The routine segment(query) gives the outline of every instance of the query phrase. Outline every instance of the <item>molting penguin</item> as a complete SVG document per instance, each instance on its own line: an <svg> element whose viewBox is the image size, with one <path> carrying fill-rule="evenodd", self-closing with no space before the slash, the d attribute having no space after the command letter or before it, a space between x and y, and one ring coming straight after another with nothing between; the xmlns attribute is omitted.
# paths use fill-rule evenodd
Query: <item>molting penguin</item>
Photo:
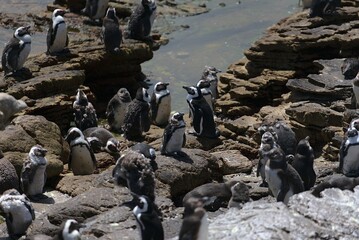
<svg viewBox="0 0 359 240"><path fill-rule="evenodd" d="M306 190L308 190L314 186L316 179L316 174L313 168L314 160L314 152L309 142L309 136L306 137L306 138L299 141L294 159L291 165L293 166L295 170L299 173L300 176L303 181L305 191Z"/></svg>
<svg viewBox="0 0 359 240"><path fill-rule="evenodd" d="M230 200L228 204L228 208L235 207L239 209L241 209L244 203L249 202L250 200L249 193L249 189L246 184L240 181L231 187L231 191L232 195Z"/></svg>
<svg viewBox="0 0 359 240"><path fill-rule="evenodd" d="M193 213L185 217L184 218L181 227L179 235L179 240L193 239L200 240L204 240L208 239L208 223L207 214L205 209L201 207L198 207L194 209Z"/></svg>
<svg viewBox="0 0 359 240"><path fill-rule="evenodd" d="M27 104L24 101L15 99L14 97L6 93L0 93L0 130L3 130L8 123L9 119L15 114L20 111L26 108L27 108Z"/></svg>
<svg viewBox="0 0 359 240"><path fill-rule="evenodd" d="M89 138L97 138L99 141L102 147L101 146L101 151L105 151L111 154L118 153L120 144L119 142L114 136L111 132L104 128L100 127L92 127L84 130L83 133L86 139Z"/></svg>
<svg viewBox="0 0 359 240"><path fill-rule="evenodd" d="M128 106L124 121L123 130L125 138L131 141L137 141L141 139L143 132L147 132L150 128L150 124L151 122L149 112L150 114L150 107L149 103L150 101L150 97L147 92L146 88L139 88L136 93L136 97L131 102Z"/></svg>
<svg viewBox="0 0 359 240"><path fill-rule="evenodd" d="M105 16L106 10L108 7L109 0L87 0L86 3L85 9L82 10L82 12L88 16L92 20L97 20L101 19Z"/></svg>
<svg viewBox="0 0 359 240"><path fill-rule="evenodd" d="M45 157L47 150L43 148L43 147L39 145L34 145L31 149L28 155L28 158L24 161L20 177L20 182L22 191L31 199L36 200L47 197L42 194L46 180L46 172L47 160Z"/></svg>
<svg viewBox="0 0 359 240"><path fill-rule="evenodd" d="M14 34L12 39L6 44L2 54L2 67L4 71L5 76L6 76L19 70L22 68L31 50L31 38L29 30L30 26L25 27L21 27L17 28Z"/></svg>
<svg viewBox="0 0 359 240"><path fill-rule="evenodd" d="M354 127L350 126L350 127L345 134L345 136L342 142L339 153L339 169L345 176L352 177L358 177L359 175L359 134L358 130Z"/></svg>
<svg viewBox="0 0 359 240"><path fill-rule="evenodd" d="M68 46L68 42L67 27L63 17L66 12L65 10L60 9L56 9L53 11L52 20L47 35L47 52L48 54L52 54L61 52Z"/></svg>
<svg viewBox="0 0 359 240"><path fill-rule="evenodd" d="M186 141L185 129L186 125L183 118L184 114L183 113L175 112L172 116L169 123L165 129L163 135L162 139L161 154L164 155L172 155L181 154L181 150L184 145L185 145Z"/></svg>
<svg viewBox="0 0 359 240"><path fill-rule="evenodd" d="M107 11L106 15L103 20L103 24L102 33L106 51L110 53L119 53L120 51L120 45L122 41L122 33L119 27L119 21L116 15L116 13L115 8L109 8Z"/></svg>
<svg viewBox="0 0 359 240"><path fill-rule="evenodd" d="M59 232L58 233L53 239L56 240L79 240L81 239L80 228L84 227L75 220L73 219L67 219L62 225Z"/></svg>
<svg viewBox="0 0 359 240"><path fill-rule="evenodd" d="M197 83L197 87L199 87L201 91L203 96L212 110L213 112L214 107L214 103L215 99L214 98L210 86L211 88L211 84L210 81L206 80L201 80Z"/></svg>
<svg viewBox="0 0 359 240"><path fill-rule="evenodd" d="M91 127L97 127L97 116L96 111L93 106L88 100L86 94L80 89L78 89L77 92L76 98L73 104L74 114L74 120L77 128L78 128L83 131L84 130Z"/></svg>
<svg viewBox="0 0 359 240"><path fill-rule="evenodd" d="M136 205L137 206L133 209L133 213L135 217L137 222L137 226L139 227L141 234L141 240L164 240L164 233L161 221L156 211L157 207L154 204L148 197L144 195L138 196L137 194L133 194Z"/></svg>
<svg viewBox="0 0 359 240"><path fill-rule="evenodd" d="M344 76L344 79L347 80L355 78L359 71L359 59L357 58L346 58L343 62L341 66L341 71Z"/></svg>
<svg viewBox="0 0 359 240"><path fill-rule="evenodd" d="M217 74L221 72L222 71L218 69L213 66L205 66L205 68L202 74L202 75L201 79L206 80L210 82L210 89L212 93L213 98L216 99L217 99L218 93L218 78Z"/></svg>
<svg viewBox="0 0 359 240"><path fill-rule="evenodd" d="M90 146L80 129L74 127L70 128L65 138L65 140L69 143L70 147L69 167L72 171L74 175L87 175L91 174L95 171L96 167L96 159L94 154Z"/></svg>
<svg viewBox="0 0 359 240"><path fill-rule="evenodd" d="M112 98L109 102L107 106L106 113L107 120L109 125L110 125L111 129L117 132L122 132L122 127L124 122L124 118L129 104L132 100L130 94L126 88L122 88L118 90L118 91Z"/></svg>
<svg viewBox="0 0 359 240"><path fill-rule="evenodd" d="M322 17L326 15L330 15L334 13L338 7L339 8L341 5L341 0L313 0L311 6L310 5L310 10L309 17L314 17L318 16Z"/></svg>
<svg viewBox="0 0 359 240"><path fill-rule="evenodd" d="M321 192L329 188L338 188L342 190L349 190L354 191L354 188L359 185L359 177L354 178L336 174L328 177L322 182L314 187L312 194L317 197L321 197Z"/></svg>
<svg viewBox="0 0 359 240"><path fill-rule="evenodd" d="M157 8L155 0L141 0L141 4L137 6L131 15L130 18L128 25L128 34L127 38L139 40L152 40L151 36L150 35L154 20L156 16L156 8Z"/></svg>
<svg viewBox="0 0 359 240"><path fill-rule="evenodd" d="M153 93L151 99L151 109L152 121L155 125L160 126L166 125L168 122L170 116L171 110L171 96L169 91L166 87L170 84L168 83L159 82L154 85Z"/></svg>
<svg viewBox="0 0 359 240"><path fill-rule="evenodd" d="M213 112L210 107L206 101L203 97L201 90L197 87L192 87L182 86L187 92L188 94L186 99L189 106L192 122L193 127L195 131L194 134L197 136L201 137L214 138L218 138L220 134L215 124L214 119Z"/></svg>
<svg viewBox="0 0 359 240"><path fill-rule="evenodd" d="M24 194L20 195L18 191L14 189L11 189L4 192L0 199L0 214L4 217L6 221L7 229L9 235L11 239L17 239L26 234L27 229L35 218L35 213L30 201Z"/></svg>
<svg viewBox="0 0 359 240"><path fill-rule="evenodd" d="M152 166L153 171L156 171L158 168L158 166L155 160L156 158L156 156L155 149L153 148L149 145L145 143L141 142L136 144L131 147L131 150L136 151L142 154L143 154L143 156L150 160L151 168Z"/></svg>
<svg viewBox="0 0 359 240"><path fill-rule="evenodd" d="M274 148L268 153L269 159L266 164L265 171L266 180L268 183L269 189L274 197L279 201L281 201L286 204L288 203L290 197L293 195L304 191L304 188L302 180L299 175L293 167L287 163L284 153L280 148Z"/></svg>

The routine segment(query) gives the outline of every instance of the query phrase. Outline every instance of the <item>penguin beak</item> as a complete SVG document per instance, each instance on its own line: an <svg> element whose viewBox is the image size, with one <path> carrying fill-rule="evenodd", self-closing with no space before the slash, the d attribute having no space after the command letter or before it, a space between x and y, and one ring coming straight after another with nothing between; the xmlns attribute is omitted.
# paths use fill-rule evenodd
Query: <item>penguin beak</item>
<svg viewBox="0 0 359 240"><path fill-rule="evenodd" d="M163 83L163 85L168 86L170 84L168 83Z"/></svg>
<svg viewBox="0 0 359 240"><path fill-rule="evenodd" d="M28 30L32 27L29 25L25 27L26 32L29 34L30 34L30 30Z"/></svg>
<svg viewBox="0 0 359 240"><path fill-rule="evenodd" d="M183 86L184 90L185 89L189 94L191 89L189 86Z"/></svg>

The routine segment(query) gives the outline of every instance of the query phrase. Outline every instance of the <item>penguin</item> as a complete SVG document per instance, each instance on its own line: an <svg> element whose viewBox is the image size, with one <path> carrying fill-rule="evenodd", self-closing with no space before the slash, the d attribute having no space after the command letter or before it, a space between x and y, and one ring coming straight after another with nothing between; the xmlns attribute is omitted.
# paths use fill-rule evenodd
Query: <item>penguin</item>
<svg viewBox="0 0 359 240"><path fill-rule="evenodd" d="M201 91L203 96L207 102L209 106L210 106L212 111L214 111L214 100L212 92L210 87L211 85L210 81L206 80L199 80L198 84L197 82L197 87L199 87Z"/></svg>
<svg viewBox="0 0 359 240"><path fill-rule="evenodd" d="M48 151L39 145L34 145L31 149L26 160L24 161L20 176L20 183L21 189L30 199L37 200L47 198L43 193L45 183L47 178L46 173L46 167L48 162L45 156Z"/></svg>
<svg viewBox="0 0 359 240"><path fill-rule="evenodd" d="M30 26L20 27L16 29L12 39L6 44L2 54L2 67L4 71L4 75L7 76L11 74L16 72L22 68L31 50L31 38L29 30Z"/></svg>
<svg viewBox="0 0 359 240"><path fill-rule="evenodd" d="M132 99L130 94L126 88L120 88L116 94L112 97L107 106L106 113L107 120L111 130L121 133L124 120L124 117L127 110L127 108Z"/></svg>
<svg viewBox="0 0 359 240"><path fill-rule="evenodd" d="M105 151L111 154L118 153L120 144L119 142L110 131L102 127L92 127L84 130L83 133L84 137L87 139L89 138L90 141L97 140L99 140L101 146L100 149L101 151Z"/></svg>
<svg viewBox="0 0 359 240"><path fill-rule="evenodd" d="M339 155L339 171L341 171L345 176L352 177L358 177L359 175L359 134L358 130L354 127L350 126L350 127L346 132L340 148Z"/></svg>
<svg viewBox="0 0 359 240"><path fill-rule="evenodd" d="M156 206L151 199L144 195L133 194L136 205L133 211L136 221L140 231L142 240L164 240L164 233L161 221L156 211Z"/></svg>
<svg viewBox="0 0 359 240"><path fill-rule="evenodd" d="M128 27L127 32L128 30L127 38L139 40L149 41L148 40L152 41L152 38L150 36L151 31L154 21L156 17L156 10L157 8L155 0L141 0L141 4L137 6L131 15L128 23Z"/></svg>
<svg viewBox="0 0 359 240"><path fill-rule="evenodd" d="M206 101L203 97L201 90L197 87L192 87L182 86L188 92L186 100L189 106L193 126L195 131L194 134L199 137L214 138L218 138L220 134L218 130L214 121L214 117L213 112L210 107Z"/></svg>
<svg viewBox="0 0 359 240"><path fill-rule="evenodd" d="M357 58L345 58L341 66L341 71L344 76L345 81L346 80L349 80L355 78L359 71L359 59Z"/></svg>
<svg viewBox="0 0 359 240"><path fill-rule="evenodd" d="M147 92L146 88L139 88L136 93L136 97L131 102L128 106L125 116L123 127L122 129L124 133L125 138L131 141L137 141L142 139L142 133L149 131L151 122L150 115L150 97Z"/></svg>
<svg viewBox="0 0 359 240"><path fill-rule="evenodd" d="M312 0L312 3L310 7L309 17L311 18L317 16L322 17L326 15L330 15L334 13L338 7L339 8L341 5L341 0Z"/></svg>
<svg viewBox="0 0 359 240"><path fill-rule="evenodd" d="M47 35L47 53L50 54L55 54L63 51L68 45L67 25L66 24L63 16L66 12L65 10L59 9L54 9L52 17L52 21L48 30Z"/></svg>
<svg viewBox="0 0 359 240"><path fill-rule="evenodd" d="M109 4L109 0L86 0L86 4L85 9L82 10L82 13L86 14L91 20L95 21L104 18L105 14Z"/></svg>
<svg viewBox="0 0 359 240"><path fill-rule="evenodd" d="M9 119L15 114L20 111L28 107L26 103L24 101L15 99L13 96L6 93L0 93L0 130L4 130L5 126L9 123Z"/></svg>
<svg viewBox="0 0 359 240"><path fill-rule="evenodd" d="M272 134L272 133L268 131L262 134L261 141L260 147L258 152L259 154L259 159L257 169L257 177L261 175L262 181L263 182L259 185L262 187L268 187L268 184L265 179L265 169L266 163L268 160L268 153L274 148L280 148L280 147L276 142L275 138Z"/></svg>
<svg viewBox="0 0 359 240"><path fill-rule="evenodd" d="M171 97L170 92L167 87L170 84L168 83L159 82L155 84L151 98L151 113L153 125L154 124L158 126L162 126L167 125L170 116L171 110Z"/></svg>
<svg viewBox="0 0 359 240"><path fill-rule="evenodd" d="M77 92L75 100L73 104L74 114L74 119L76 127L83 131L84 130L91 127L97 127L97 116L96 111L93 106L88 100L86 94L80 89L78 89Z"/></svg>
<svg viewBox="0 0 359 240"><path fill-rule="evenodd" d="M232 186L231 189L232 196L231 197L228 204L228 208L235 207L239 209L243 208L243 204L250 201L249 193L249 189L247 185L244 183L240 181L239 182Z"/></svg>
<svg viewBox="0 0 359 240"><path fill-rule="evenodd" d="M180 150L185 146L186 140L185 129L186 125L183 118L184 114L185 113L175 112L172 116L169 123L166 127L164 131L162 139L161 152L162 155L181 155L182 151Z"/></svg>
<svg viewBox="0 0 359 240"><path fill-rule="evenodd" d="M283 150L279 148L274 148L268 153L269 159L266 164L265 169L265 175L268 186L270 191L277 201L281 201L285 204L287 204L291 196L304 191L304 186L302 180L297 172L291 165L287 163Z"/></svg>
<svg viewBox="0 0 359 240"><path fill-rule="evenodd" d="M303 7L303 9L305 9L310 8L311 4L312 4L313 0L299 0L298 5Z"/></svg>
<svg viewBox="0 0 359 240"><path fill-rule="evenodd" d="M122 34L121 30L119 26L119 21L116 15L116 11L115 8L109 8L107 11L106 15L103 20L102 34L106 51L110 53L114 53L118 54L120 51L120 45L122 41Z"/></svg>
<svg viewBox="0 0 359 240"><path fill-rule="evenodd" d="M310 189L314 186L316 179L316 174L313 168L314 160L314 152L309 142L309 136L306 137L306 138L299 141L294 159L292 163L293 168L297 171L303 181L305 191Z"/></svg>
<svg viewBox="0 0 359 240"><path fill-rule="evenodd" d="M142 154L145 158L149 159L152 170L155 171L158 169L158 166L155 160L156 158L156 156L155 149L153 148L149 145L145 143L141 142L142 143L137 143L131 147L131 150L136 151Z"/></svg>
<svg viewBox="0 0 359 240"><path fill-rule="evenodd" d="M197 207L192 214L184 218L181 227L179 234L179 240L187 240L189 239L204 240L208 239L208 219L207 214L205 209L201 207Z"/></svg>
<svg viewBox="0 0 359 240"><path fill-rule="evenodd" d="M342 190L347 190L354 191L354 188L359 185L359 177L354 178L336 174L328 177L322 182L314 187L311 193L316 197L321 197L321 192L329 188L338 188Z"/></svg>
<svg viewBox="0 0 359 240"><path fill-rule="evenodd" d="M35 213L30 201L24 194L21 195L16 189L11 189L4 192L0 199L0 214L5 218L6 222L7 229L10 239L17 239L25 235L28 228L31 224L35 217Z"/></svg>
<svg viewBox="0 0 359 240"><path fill-rule="evenodd" d="M76 220L72 219L69 219L65 221L60 228L60 230L57 234L53 239L56 240L79 240L81 239L80 228L84 227L83 225L78 223Z"/></svg>
<svg viewBox="0 0 359 240"><path fill-rule="evenodd" d="M352 82L353 92L353 97L355 100L355 108L358 108L359 106L359 73L358 73L355 78L354 78Z"/></svg>
<svg viewBox="0 0 359 240"><path fill-rule="evenodd" d="M202 75L201 79L206 80L210 82L210 89L214 100L217 99L218 95L218 78L217 74L221 72L221 70L213 66L205 66L205 68L202 74Z"/></svg>
<svg viewBox="0 0 359 240"><path fill-rule="evenodd" d="M68 164L74 175L86 175L93 174L96 168L96 159L94 154L89 144L86 140L81 130L75 127L73 127L68 130L67 136L66 134L65 139L70 145L70 155Z"/></svg>

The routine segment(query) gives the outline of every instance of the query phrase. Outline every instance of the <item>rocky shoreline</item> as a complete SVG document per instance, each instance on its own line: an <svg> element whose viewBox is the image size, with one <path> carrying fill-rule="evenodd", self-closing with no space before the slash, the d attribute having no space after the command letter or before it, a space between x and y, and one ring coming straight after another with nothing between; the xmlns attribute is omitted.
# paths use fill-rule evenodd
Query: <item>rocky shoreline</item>
<svg viewBox="0 0 359 240"><path fill-rule="evenodd" d="M349 239L355 235L355 220L345 223L345 218L353 209L358 200L357 192L326 191L322 199L317 199L306 192L292 198L287 209L282 203L275 203L267 189L259 186L261 179L255 176L254 171L258 160L259 136L257 130L261 123L282 119L292 127L299 140L309 135L316 154L315 165L319 184L326 177L334 174L338 165L338 153L343 134L342 130L357 113L351 103L351 80L344 80L339 70L344 57L357 57L356 52L359 1L343 1L343 6L335 16L323 19L318 17L307 19L308 11L293 14L273 26L244 53L246 57L231 65L219 78L219 98L216 103L217 122L221 135L217 140L200 139L188 134L184 151L188 157L180 160L158 154L156 160L158 167L156 174L156 202L163 214L163 223L166 239L177 237L182 220L181 198L189 191L207 182L221 182L234 179L243 181L250 187L249 195L254 201L245 205L241 211L222 209L209 214L211 221L209 233L210 239L223 239L245 238L266 239L279 237L323 239L343 237ZM126 87L133 94L138 87L144 84L145 77L141 72L141 64L153 57L153 46L133 40L126 40L121 47L121 54L117 56L106 54L99 39L100 27L86 24L86 17L73 13L69 13L69 27L76 39L70 42L69 53L60 57L47 56L43 53L29 58L25 65L28 70L19 78L0 79L0 89L26 102L29 108L19 114L4 131L0 131L0 148L19 173L23 161L32 145L41 143L48 151L48 195L53 202L35 203L36 219L27 233L53 235L63 221L71 217L86 224L82 239L119 239L139 239L135 221L131 211L124 203L130 200L131 196L127 188L115 186L111 176L112 169L117 159L106 153L95 154L99 162L99 173L86 176L74 176L67 169L69 147L63 138L73 119L72 105L77 88L83 88L100 114L104 112L107 103L119 87ZM190 1L179 5L171 1L159 1L159 15L189 15L203 13L209 10L204 6L193 5ZM40 32L46 28L50 15L49 11L42 14L30 14L23 16L0 14L0 26L13 27L31 19ZM150 130L145 136L145 141L159 151L163 129L152 125ZM131 1L111 1L122 18L128 17ZM155 41L160 45L167 41L160 35L170 30L159 27ZM123 150L134 144L117 135ZM0 237L6 236L6 224L0 224ZM266 221L266 215L275 213L277 221ZM337 232L328 229L331 224L335 224ZM73 2L56 1L56 4L69 4ZM57 5L49 5L47 10L53 10ZM259 225L263 224L262 228L253 228L253 224ZM353 219L358 220L358 216L351 215ZM81 10L81 6L70 6ZM349 200L351 207L345 206ZM111 62L119 63L114 67ZM126 22L122 19L122 28ZM334 208L335 212L327 210Z"/></svg>

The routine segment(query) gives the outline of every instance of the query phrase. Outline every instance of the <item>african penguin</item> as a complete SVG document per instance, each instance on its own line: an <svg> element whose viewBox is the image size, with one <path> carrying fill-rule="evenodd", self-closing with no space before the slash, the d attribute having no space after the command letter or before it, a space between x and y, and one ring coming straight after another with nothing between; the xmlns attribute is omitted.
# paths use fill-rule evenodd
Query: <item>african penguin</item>
<svg viewBox="0 0 359 240"><path fill-rule="evenodd" d="M66 12L65 10L60 9L56 9L53 11L52 20L47 35L47 53L50 54L58 53L63 51L68 45L68 43L67 26L63 17Z"/></svg>
<svg viewBox="0 0 359 240"><path fill-rule="evenodd" d="M133 194L136 206L133 210L134 215L141 234L141 240L164 240L164 233L161 221L156 211L156 207L151 199L144 195Z"/></svg>
<svg viewBox="0 0 359 240"><path fill-rule="evenodd" d="M26 108L27 108L27 105L24 101L15 99L14 97L6 93L0 93L0 130L3 130L8 123L10 118L15 114L20 111Z"/></svg>
<svg viewBox="0 0 359 240"><path fill-rule="evenodd" d="M96 167L96 159L94 154L89 144L85 138L81 130L75 127L73 127L68 130L67 136L66 134L65 139L70 145L70 155L68 164L74 175L87 175L91 174L95 171Z"/></svg>
<svg viewBox="0 0 359 240"><path fill-rule="evenodd" d="M116 94L112 97L107 106L106 113L107 120L109 125L110 125L111 130L113 130L117 132L122 132L122 128L124 121L124 117L127 110L127 108L132 99L130 94L126 88L120 88Z"/></svg>
<svg viewBox="0 0 359 240"><path fill-rule="evenodd" d="M10 239L17 239L25 235L28 228L31 224L35 217L35 213L30 201L24 194L20 195L18 191L14 189L11 189L4 192L0 199L0 214L5 218L6 222L7 229Z"/></svg>
<svg viewBox="0 0 359 240"><path fill-rule="evenodd" d="M17 28L14 34L12 39L6 44L2 54L2 67L4 71L5 76L7 76L11 73L13 73L21 69L23 66L31 50L31 38L29 30L30 26L22 27Z"/></svg>
<svg viewBox="0 0 359 240"><path fill-rule="evenodd" d="M214 110L214 98L210 87L211 85L210 81L206 80L201 80L197 83L197 87L199 87L201 91L203 96L207 102L209 106L210 106L212 111Z"/></svg>
<svg viewBox="0 0 359 240"><path fill-rule="evenodd" d="M150 36L151 31L154 21L156 17L156 10L157 8L155 0L141 0L141 4L138 5L132 13L129 20L127 32L128 34L127 38L139 40L146 40L144 41L150 40L151 42L152 38Z"/></svg>
<svg viewBox="0 0 359 240"><path fill-rule="evenodd" d="M125 138L131 141L137 141L142 139L142 133L149 131L151 122L150 117L150 97L147 92L146 88L139 88L136 93L136 97L131 102L128 106L127 109L122 130L123 130Z"/></svg>
<svg viewBox="0 0 359 240"><path fill-rule="evenodd" d="M326 15L330 15L334 13L338 7L339 8L341 5L341 0L313 0L311 5L310 8L309 17L315 17L317 16L322 17Z"/></svg>
<svg viewBox="0 0 359 240"><path fill-rule="evenodd" d="M96 111L92 104L89 102L87 97L85 93L80 89L78 89L77 92L75 100L73 104L74 115L74 119L76 127L83 131L84 130L91 127L97 127L97 116Z"/></svg>
<svg viewBox="0 0 359 240"><path fill-rule="evenodd" d="M212 93L213 98L216 99L217 99L218 95L218 78L217 74L221 72L222 71L213 66L205 66L205 68L202 74L202 75L201 79L206 80L210 82L210 89Z"/></svg>
<svg viewBox="0 0 359 240"><path fill-rule="evenodd" d="M354 127L350 126L350 127L346 132L340 148L339 155L339 169L345 176L352 177L358 177L359 175L359 134L358 130Z"/></svg>
<svg viewBox="0 0 359 240"><path fill-rule="evenodd" d="M357 58L346 58L343 62L341 66L341 71L344 76L344 79L347 80L352 79L356 77L359 71L359 59Z"/></svg>
<svg viewBox="0 0 359 240"><path fill-rule="evenodd" d="M214 121L214 117L213 112L208 104L204 98L201 91L198 87L192 87L182 86L188 93L186 99L190 109L192 124L195 131L194 134L199 137L214 138L218 138L220 134L218 130Z"/></svg>
<svg viewBox="0 0 359 240"><path fill-rule="evenodd" d="M306 138L299 141L294 159L292 163L291 164L295 170L299 173L300 176L303 181L305 191L306 190L308 190L314 186L316 179L316 174L313 168L314 160L314 152L309 142L309 136L306 137Z"/></svg>
<svg viewBox="0 0 359 240"><path fill-rule="evenodd" d="M150 160L150 164L154 172L155 171L158 169L158 166L155 160L156 158L156 156L155 149L153 148L149 145L145 143L141 142L142 143L137 143L131 147L131 150L136 151L142 154L143 154L143 156Z"/></svg>
<svg viewBox="0 0 359 240"><path fill-rule="evenodd" d="M241 209L244 203L250 201L249 193L249 189L247 185L244 183L240 181L239 182L232 186L231 189L232 196L231 197L228 204L228 208L235 207L239 209Z"/></svg>
<svg viewBox="0 0 359 240"><path fill-rule="evenodd" d="M153 125L154 124L158 126L163 126L167 124L170 116L171 110L171 97L170 92L167 87L170 84L168 83L159 82L155 84L151 98L151 113Z"/></svg>
<svg viewBox="0 0 359 240"><path fill-rule="evenodd" d="M110 131L102 127L92 127L84 130L83 133L86 139L91 138L88 140L92 140L94 139L90 139L94 137L98 139L101 145L101 151L105 151L111 154L114 154L119 152L119 148L120 144L119 142Z"/></svg>
<svg viewBox="0 0 359 240"><path fill-rule="evenodd" d="M58 233L54 238L54 240L79 240L81 239L80 228L84 226L80 224L75 220L73 219L67 219L62 225L59 232Z"/></svg>
<svg viewBox="0 0 359 240"><path fill-rule="evenodd" d="M349 177L342 175L336 174L328 177L322 182L314 187L312 193L313 195L317 197L321 197L321 192L329 188L338 188L342 190L349 190L354 191L354 188L359 185L359 177L353 178L354 177Z"/></svg>
<svg viewBox="0 0 359 240"><path fill-rule="evenodd" d="M122 41L122 34L121 30L119 26L119 21L116 15L116 11L115 8L109 8L107 11L106 15L103 20L103 24L102 31L105 48L107 52L112 53L119 53L120 51L120 45Z"/></svg>
<svg viewBox="0 0 359 240"><path fill-rule="evenodd" d="M208 223L207 214L205 209L201 207L197 207L191 215L185 217L183 220L180 231L178 240L196 239L197 240L207 240L208 238Z"/></svg>
<svg viewBox="0 0 359 240"><path fill-rule="evenodd" d="M105 15L106 11L108 7L109 0L86 0L86 4L85 9L82 10L82 12L88 16L92 20L98 20L102 19Z"/></svg>
<svg viewBox="0 0 359 240"><path fill-rule="evenodd" d="M163 137L162 136L161 154L164 155L174 155L181 154L181 150L184 145L185 145L186 141L185 129L186 125L183 118L184 114L179 112L175 112L172 116L169 123L164 130Z"/></svg>
<svg viewBox="0 0 359 240"><path fill-rule="evenodd" d="M45 156L48 151L39 145L34 145L31 149L26 160L24 161L20 176L20 182L21 190L31 199L36 200L47 197L43 193L44 187L46 180L46 167L48 162Z"/></svg>
<svg viewBox="0 0 359 240"><path fill-rule="evenodd" d="M353 97L355 100L355 104L356 106L354 107L358 108L359 106L359 73L358 73L355 78L354 78L352 82L353 92Z"/></svg>
<svg viewBox="0 0 359 240"><path fill-rule="evenodd" d="M269 159L266 164L265 169L265 174L266 180L268 184L269 189L272 194L277 200L277 201L281 201L285 204L287 204L291 196L298 193L304 191L304 188L302 180L297 172L291 165L287 163L284 153L280 148L274 148L268 153Z"/></svg>

